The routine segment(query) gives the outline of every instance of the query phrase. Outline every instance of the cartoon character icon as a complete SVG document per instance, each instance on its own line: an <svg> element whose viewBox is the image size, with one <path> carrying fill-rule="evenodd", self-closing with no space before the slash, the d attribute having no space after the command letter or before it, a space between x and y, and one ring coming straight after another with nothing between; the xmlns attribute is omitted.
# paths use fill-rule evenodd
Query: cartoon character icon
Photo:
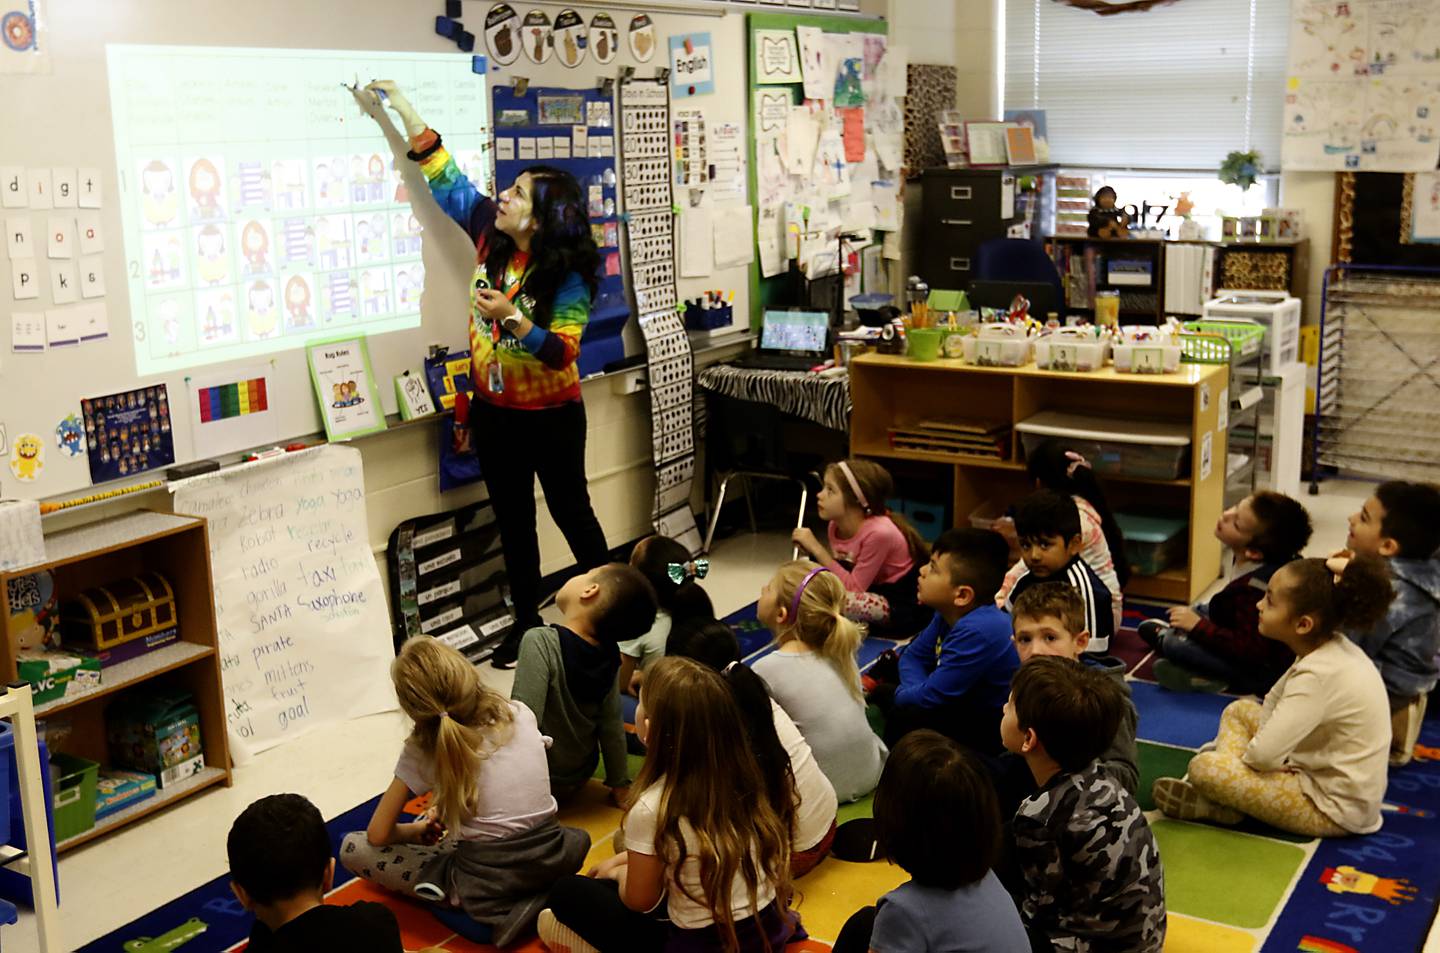
<svg viewBox="0 0 1440 953"><path fill-rule="evenodd" d="M337 382L332 385L332 408L341 408L346 406L346 388L344 382Z"/></svg>
<svg viewBox="0 0 1440 953"><path fill-rule="evenodd" d="M262 339L274 336L278 331L278 318L276 307L274 287L267 281L255 281L247 291L248 318L249 332L252 338Z"/></svg>
<svg viewBox="0 0 1440 953"><path fill-rule="evenodd" d="M312 293L309 283L299 275L290 277L285 285L284 300L287 316L287 326L291 329L310 328L314 323L311 312L312 304Z"/></svg>
<svg viewBox="0 0 1440 953"><path fill-rule="evenodd" d="M56 437L58 447L66 452L67 456L76 456L85 451L85 433L80 418L76 415L72 414L60 421L56 428Z"/></svg>
<svg viewBox="0 0 1440 953"><path fill-rule="evenodd" d="M211 286L222 284L229 279L229 268L225 253L225 235L216 225L205 225L196 236L196 248L198 259L197 270L202 281Z"/></svg>
<svg viewBox="0 0 1440 953"><path fill-rule="evenodd" d="M39 436L32 433L25 433L16 437L12 444L10 468L15 478L22 482L34 482L39 476L44 466L44 443Z"/></svg>
<svg viewBox="0 0 1440 953"><path fill-rule="evenodd" d="M27 575L12 577L6 584L13 629L19 649L26 650L58 647L58 603L55 596L53 576L46 570Z"/></svg>
<svg viewBox="0 0 1440 953"><path fill-rule="evenodd" d="M1419 891L1408 879L1382 877L1364 872L1346 864L1335 868L1326 868L1319 879L1329 891L1336 893L1349 893L1370 895L1381 899L1392 905L1413 901Z"/></svg>
<svg viewBox="0 0 1440 953"><path fill-rule="evenodd" d="M222 182L218 169L209 159L202 158L195 161L191 168L189 178L189 189L192 201L192 210L196 221L212 221L225 217L220 202L222 191Z"/></svg>
<svg viewBox="0 0 1440 953"><path fill-rule="evenodd" d="M156 159L149 162L141 170L140 176L142 188L142 214L147 224L153 227L162 227L175 223L178 210L178 198L175 187L175 176L169 164L162 160Z"/></svg>
<svg viewBox="0 0 1440 953"><path fill-rule="evenodd" d="M270 239L267 230L257 221L251 220L243 227L240 240L241 252L244 257L246 274L251 275L263 274L270 271L269 254Z"/></svg>

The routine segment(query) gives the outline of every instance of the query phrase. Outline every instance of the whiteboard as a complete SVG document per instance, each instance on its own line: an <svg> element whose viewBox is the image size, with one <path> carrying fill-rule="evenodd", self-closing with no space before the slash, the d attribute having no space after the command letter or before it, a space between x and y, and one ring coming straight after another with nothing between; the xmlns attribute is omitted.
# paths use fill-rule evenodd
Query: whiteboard
<svg viewBox="0 0 1440 953"><path fill-rule="evenodd" d="M50 73L2 77L7 93L6 136L0 146L0 168L96 170L103 196L97 217L105 248L99 255L106 292L103 298L56 306L49 287L49 262L41 256L39 298L17 302L0 286L0 427L10 445L22 434L35 434L44 446L44 463L35 482L19 482L0 464L0 498L52 499L76 495L92 485L86 455L71 456L57 446L56 425L80 409L80 399L165 383L173 412L173 445L177 463L201 458L192 439L186 378L213 380L231 370L242 380L259 364L268 368L268 400L276 415L276 441L317 434L322 430L303 351L287 351L137 374L135 329L121 209L121 169L116 159L107 45L116 44L450 53L468 71L470 58L434 32L435 9L380 0L360 0L340 6L284 0L252 0L247 4L191 3L178 0L87 0L46 4ZM424 234L421 258L425 276L418 326L374 336L368 344L385 411L395 412L392 377L418 365L430 344L461 350L466 346L468 283L475 258L472 244L427 197L412 206ZM691 32L711 32L716 56L716 92L687 102L705 108L713 120L746 123L744 16L658 13L650 14L662 51L666 36ZM104 304L110 334L104 339L41 354L15 353L12 348L12 313L78 310L96 302ZM642 62L623 40L604 66L587 57L571 68L558 54L538 65L524 55L507 67L490 62L485 81L508 83L519 75L537 84L586 88L628 66L647 76L666 62L662 53ZM747 272L744 266L680 284L681 297L691 297L710 287L736 290L735 312L748 314ZM0 218L25 217L42 238L52 218L80 220L82 209L0 209ZM476 53L484 53L483 21L489 3L465 3L466 27L477 34ZM411 196L429 194L413 162L401 164ZM389 128L385 141L394 156L407 150L402 134ZM520 10L543 9L553 23L562 5L526 3ZM634 10L608 9L623 33ZM356 80L356 68L337 66L335 82ZM411 97L423 117L437 115L419 93ZM605 6L578 6L587 21ZM360 81L383 77L377 69L359 74ZM345 122L370 123L355 110Z"/></svg>

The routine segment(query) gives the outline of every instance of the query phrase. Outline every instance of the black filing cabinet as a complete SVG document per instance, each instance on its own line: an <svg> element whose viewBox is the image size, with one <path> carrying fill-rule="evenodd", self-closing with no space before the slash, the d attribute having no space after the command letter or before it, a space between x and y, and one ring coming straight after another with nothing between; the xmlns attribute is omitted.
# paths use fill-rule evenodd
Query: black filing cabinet
<svg viewBox="0 0 1440 953"><path fill-rule="evenodd" d="M922 204L919 251L915 267L932 289L967 289L974 277L979 246L987 240L1007 237L1010 227L1029 220L1031 239L1039 242L1048 231L1053 231L1053 166L974 169L929 168L921 173ZM1034 176L1039 187L1029 192L1021 192L1021 179ZM1002 207L1007 176L1012 180L1010 208Z"/></svg>

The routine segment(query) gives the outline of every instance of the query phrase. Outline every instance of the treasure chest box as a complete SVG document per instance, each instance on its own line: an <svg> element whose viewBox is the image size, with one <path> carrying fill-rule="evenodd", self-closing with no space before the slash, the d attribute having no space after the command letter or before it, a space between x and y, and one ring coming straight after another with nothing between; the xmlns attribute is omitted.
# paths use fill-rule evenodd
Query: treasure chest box
<svg viewBox="0 0 1440 953"><path fill-rule="evenodd" d="M132 641L146 639L177 627L173 589L167 580L157 573L147 572L133 577L85 590L62 601L60 609L61 643L72 649L87 648L97 651L108 651Z"/></svg>

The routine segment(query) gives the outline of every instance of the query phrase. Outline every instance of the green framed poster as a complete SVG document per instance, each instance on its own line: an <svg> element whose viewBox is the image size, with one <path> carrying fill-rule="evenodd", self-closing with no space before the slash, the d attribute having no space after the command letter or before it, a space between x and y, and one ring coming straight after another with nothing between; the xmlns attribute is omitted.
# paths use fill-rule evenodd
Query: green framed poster
<svg viewBox="0 0 1440 953"><path fill-rule="evenodd" d="M386 422L368 352L366 338L361 334L310 343L307 347L307 357L327 440L340 441L386 429Z"/></svg>

